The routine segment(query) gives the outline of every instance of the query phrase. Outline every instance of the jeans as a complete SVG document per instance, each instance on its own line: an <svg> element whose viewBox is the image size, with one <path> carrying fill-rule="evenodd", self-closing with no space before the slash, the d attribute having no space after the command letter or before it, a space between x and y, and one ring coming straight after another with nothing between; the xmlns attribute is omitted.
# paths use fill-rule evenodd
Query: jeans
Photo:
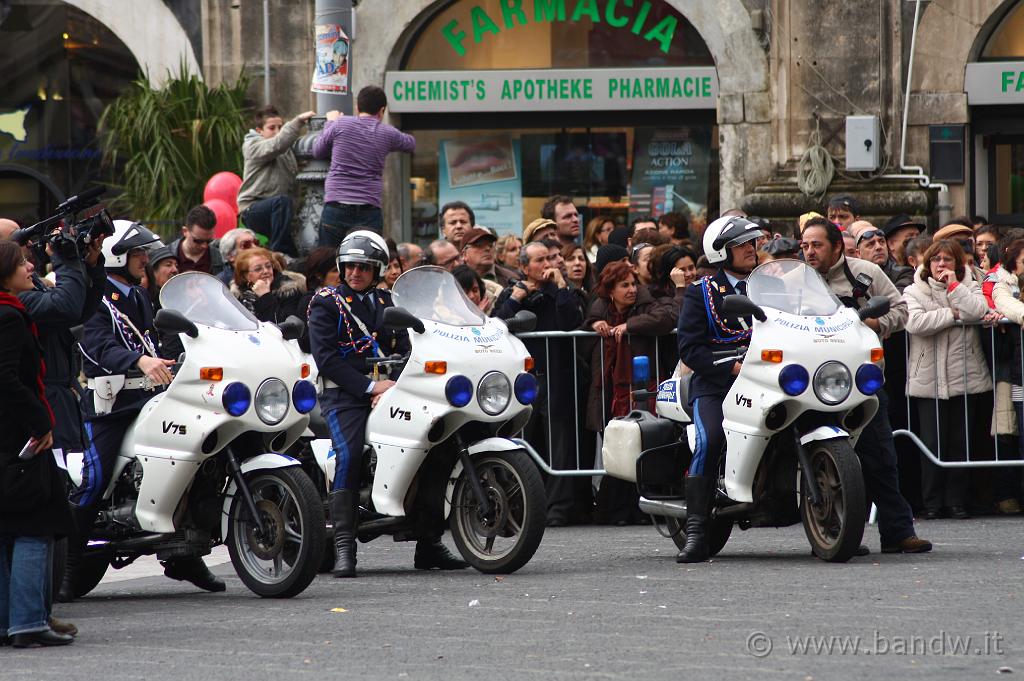
<svg viewBox="0 0 1024 681"><path fill-rule="evenodd" d="M367 204L356 205L329 202L324 205L319 225L318 246L338 247L348 232L357 229L367 229L382 234L383 220L382 212L379 207Z"/></svg>
<svg viewBox="0 0 1024 681"><path fill-rule="evenodd" d="M291 198L286 195L279 195L253 202L242 214L242 219L247 227L270 238L269 246L271 250L295 256L297 252L291 234L291 223L293 211Z"/></svg>
<svg viewBox="0 0 1024 681"><path fill-rule="evenodd" d="M45 631L49 628L46 602L47 582L50 572L47 566L50 556L49 537L0 535L0 636Z"/></svg>

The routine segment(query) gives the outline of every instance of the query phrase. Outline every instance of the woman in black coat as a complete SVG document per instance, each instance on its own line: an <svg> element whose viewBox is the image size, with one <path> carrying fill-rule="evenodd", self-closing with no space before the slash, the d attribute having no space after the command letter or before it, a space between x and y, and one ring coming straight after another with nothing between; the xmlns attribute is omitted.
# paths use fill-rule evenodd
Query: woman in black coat
<svg viewBox="0 0 1024 681"><path fill-rule="evenodd" d="M260 322L281 323L292 315L304 318L305 310L300 310L300 299L306 290L305 277L297 273L282 270L271 252L261 248L251 248L244 251L236 258L234 278L230 288L231 292Z"/></svg>
<svg viewBox="0 0 1024 681"><path fill-rule="evenodd" d="M0 423L4 424L0 432L0 639L17 647L70 644L73 637L51 631L48 622L46 595L48 575L49 544L53 537L66 534L71 522L64 479L51 452L53 415L45 398L43 379L45 372L36 328L16 294L33 289L31 264L26 261L19 246L13 242L0 242Z"/></svg>

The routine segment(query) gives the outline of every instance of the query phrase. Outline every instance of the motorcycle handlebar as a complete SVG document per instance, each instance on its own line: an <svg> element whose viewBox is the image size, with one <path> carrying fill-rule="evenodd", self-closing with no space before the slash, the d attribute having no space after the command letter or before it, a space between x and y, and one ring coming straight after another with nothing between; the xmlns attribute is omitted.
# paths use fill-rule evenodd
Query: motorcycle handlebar
<svg viewBox="0 0 1024 681"><path fill-rule="evenodd" d="M714 359L736 359L744 356L748 349L748 346L741 346L730 350L712 351L712 355Z"/></svg>

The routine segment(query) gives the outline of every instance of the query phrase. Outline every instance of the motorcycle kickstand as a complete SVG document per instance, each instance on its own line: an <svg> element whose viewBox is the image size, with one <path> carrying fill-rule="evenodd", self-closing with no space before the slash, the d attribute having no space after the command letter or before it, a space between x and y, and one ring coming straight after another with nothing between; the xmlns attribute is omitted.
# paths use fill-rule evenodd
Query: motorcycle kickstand
<svg viewBox="0 0 1024 681"><path fill-rule="evenodd" d="M256 504L251 492L245 480L240 466L230 446L225 448L227 459L228 469L252 516L258 532L257 538L261 539L265 537L267 532L263 519L256 506Z"/></svg>
<svg viewBox="0 0 1024 681"><path fill-rule="evenodd" d="M807 450L800 441L799 433L794 430L794 436L797 456L803 475L803 479L807 486L812 505L819 508L823 503L821 491L815 481L811 479L811 463Z"/></svg>
<svg viewBox="0 0 1024 681"><path fill-rule="evenodd" d="M490 499L487 495L479 478L476 474L468 449L464 444L460 436L456 433L455 438L456 444L459 449L459 457L465 471L466 471L470 486L478 503L478 513L482 519L490 519L494 509Z"/></svg>

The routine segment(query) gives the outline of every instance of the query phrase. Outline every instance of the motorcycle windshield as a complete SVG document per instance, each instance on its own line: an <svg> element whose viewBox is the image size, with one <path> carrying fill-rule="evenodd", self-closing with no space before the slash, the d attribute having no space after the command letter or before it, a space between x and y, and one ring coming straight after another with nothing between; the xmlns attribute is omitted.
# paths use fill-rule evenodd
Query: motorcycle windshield
<svg viewBox="0 0 1024 681"><path fill-rule="evenodd" d="M788 259L769 262L758 266L747 279L748 297L761 307L768 307L791 314L803 316L826 316L834 314L842 304L837 297L831 292L818 272L801 261Z"/></svg>
<svg viewBox="0 0 1024 681"><path fill-rule="evenodd" d="M483 325L486 321L486 316L466 295L451 273L436 266L420 266L407 271L400 276L395 283L392 292L395 305L403 308L418 318L444 324L458 326L474 326Z"/></svg>
<svg viewBox="0 0 1024 681"><path fill-rule="evenodd" d="M159 298L161 307L179 312L194 323L227 330L254 330L258 328L258 321L230 292L226 286L213 276L202 272L190 271L173 276L161 289Z"/></svg>

